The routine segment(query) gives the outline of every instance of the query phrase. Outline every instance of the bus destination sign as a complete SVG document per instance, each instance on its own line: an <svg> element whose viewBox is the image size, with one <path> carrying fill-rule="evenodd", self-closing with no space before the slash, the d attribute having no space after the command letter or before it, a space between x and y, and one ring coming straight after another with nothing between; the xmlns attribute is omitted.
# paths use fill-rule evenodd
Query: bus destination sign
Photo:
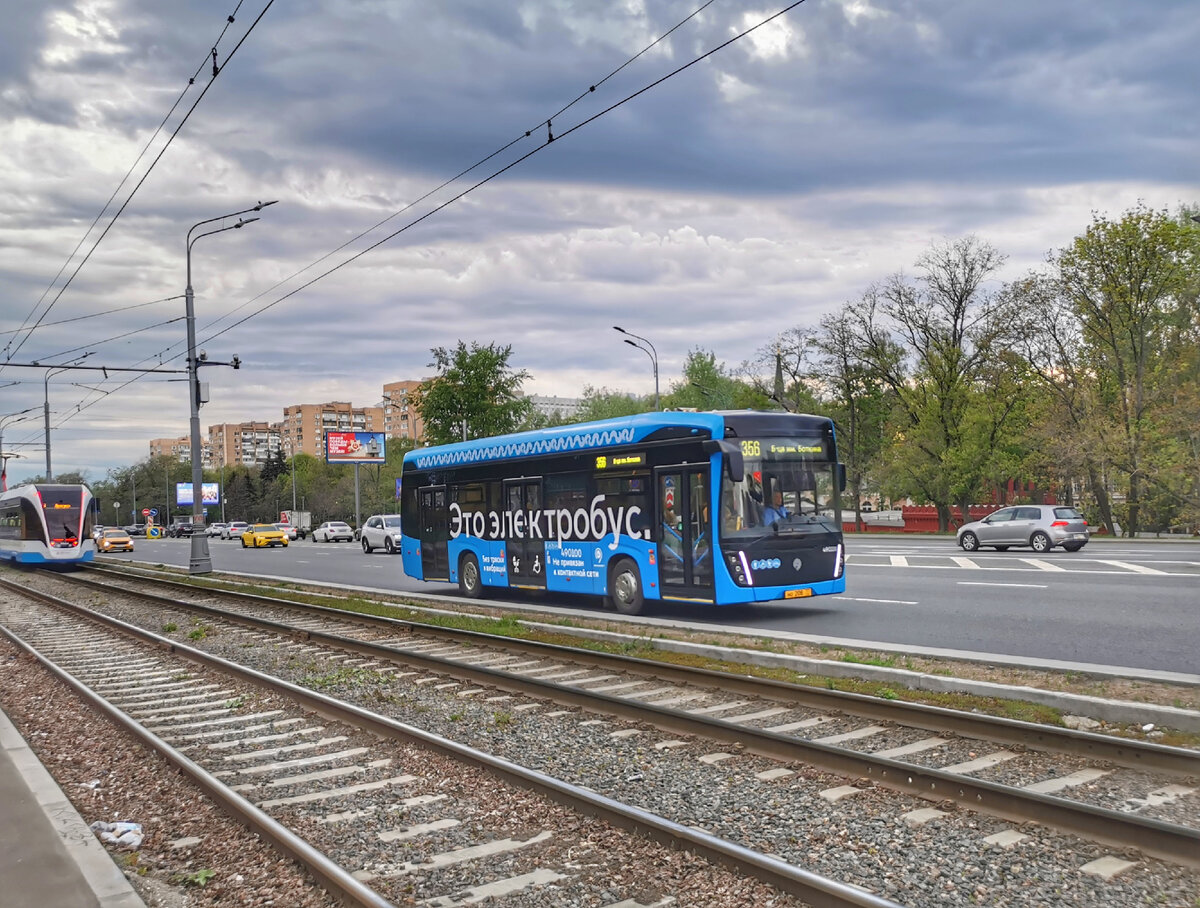
<svg viewBox="0 0 1200 908"><path fill-rule="evenodd" d="M646 466L646 453L632 453L609 455L597 455L594 468L602 470L624 469L633 467Z"/></svg>

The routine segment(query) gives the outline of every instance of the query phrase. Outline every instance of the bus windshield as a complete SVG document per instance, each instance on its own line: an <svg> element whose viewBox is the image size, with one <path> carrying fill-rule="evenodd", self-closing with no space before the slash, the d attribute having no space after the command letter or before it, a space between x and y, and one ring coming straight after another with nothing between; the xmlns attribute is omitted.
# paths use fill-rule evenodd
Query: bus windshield
<svg viewBox="0 0 1200 908"><path fill-rule="evenodd" d="M744 463L744 479L734 483L726 473L722 479L721 499L722 531L727 536L745 533L757 535L769 528L776 532L806 532L815 527L823 531L831 526L840 529L839 503L837 493L837 465L830 460L821 439L762 438L741 440Z"/></svg>

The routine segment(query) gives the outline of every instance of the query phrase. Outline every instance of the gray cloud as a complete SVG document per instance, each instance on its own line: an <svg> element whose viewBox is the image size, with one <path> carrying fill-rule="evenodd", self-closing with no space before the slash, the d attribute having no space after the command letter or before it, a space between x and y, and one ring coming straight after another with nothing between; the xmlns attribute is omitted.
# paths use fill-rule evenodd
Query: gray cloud
<svg viewBox="0 0 1200 908"><path fill-rule="evenodd" d="M974 4L852 1L803 4L781 20L541 151L454 205L225 334L214 335L545 142L545 119L690 12L694 2L322 2L276 4L226 67L124 215L48 317L51 321L179 294L184 284L184 236L193 222L268 198L281 199L256 225L199 241L193 260L200 337L214 358L240 353L243 371L213 370L205 423L278 417L286 404L335 398L374 403L384 381L427 375L430 347L469 340L510 342L535 391L575 395L585 383L650 392L649 364L611 331L612 324L640 325L659 349L665 390L691 348L704 347L736 365L785 328L811 323L890 272L909 266L931 240L974 232L1010 255L1011 277L1084 228L1093 209L1117 213L1140 198L1160 208L1188 200L1197 182L1194 86L1200 79L1200 23L1189 0L1144 4L1093 2ZM0 0L6 24L0 61L0 331L19 326L211 46L228 11L172 0L37 4ZM103 470L144 456L149 437L184 434L188 409L182 385L143 379L70 416L88 397L66 375L52 382L56 468ZM734 35L771 10L720 1L553 122L556 135ZM36 331L18 358L35 359L182 315L179 301ZM91 361L128 365L179 355L183 331L178 321L99 346ZM294 279L283 280L514 138L520 141L486 165ZM41 373L0 369L0 414L42 402ZM221 65L264 2L245 4L219 49ZM40 428L25 422L5 432L5 443L37 440ZM173 124L211 78L204 67ZM41 471L37 456L9 475Z"/></svg>

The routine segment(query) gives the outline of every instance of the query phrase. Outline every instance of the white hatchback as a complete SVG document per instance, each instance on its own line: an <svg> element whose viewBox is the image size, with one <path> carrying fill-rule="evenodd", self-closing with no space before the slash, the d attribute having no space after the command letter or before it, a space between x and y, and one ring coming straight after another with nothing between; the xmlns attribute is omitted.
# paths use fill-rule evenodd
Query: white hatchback
<svg viewBox="0 0 1200 908"><path fill-rule="evenodd" d="M225 539L240 539L245 531L249 529L249 523L240 521L235 521L227 524L221 531L220 538Z"/></svg>

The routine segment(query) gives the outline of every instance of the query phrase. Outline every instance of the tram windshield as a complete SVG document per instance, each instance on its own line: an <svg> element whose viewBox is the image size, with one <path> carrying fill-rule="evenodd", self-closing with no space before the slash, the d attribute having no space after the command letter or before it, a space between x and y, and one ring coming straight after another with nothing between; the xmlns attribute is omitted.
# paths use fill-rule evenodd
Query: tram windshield
<svg viewBox="0 0 1200 908"><path fill-rule="evenodd" d="M49 538L52 544L77 544L82 521L83 489L79 486L66 486L38 485L37 490L43 511Z"/></svg>

